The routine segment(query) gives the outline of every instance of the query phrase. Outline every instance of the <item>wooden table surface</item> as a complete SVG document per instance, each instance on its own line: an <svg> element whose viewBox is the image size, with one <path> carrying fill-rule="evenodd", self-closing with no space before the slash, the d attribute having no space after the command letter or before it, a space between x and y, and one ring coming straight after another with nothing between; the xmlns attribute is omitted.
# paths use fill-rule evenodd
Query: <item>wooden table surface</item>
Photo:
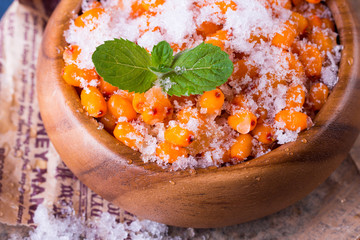
<svg viewBox="0 0 360 240"><path fill-rule="evenodd" d="M16 233L21 235L22 236L27 236L29 231L29 228L22 226L9 226L0 223L0 239L8 239L11 234ZM359 20L360 18L360 0L349 0L351 3L354 10L354 13L356 13L358 17ZM173 229L169 229L171 230L175 233L180 231L183 230L179 228L175 228ZM204 229L199 232L199 233L207 235L206 234L206 230ZM225 227L224 229L219 229L215 230L220 232L218 233L225 231ZM280 212L285 212L288 210L286 209L285 209ZM266 218L271 218L274 216L270 216ZM3 4L3 0L1 0L1 4ZM248 225L252 223L244 223ZM279 213L277 213L273 215L278 215ZM238 224L239 228L242 226ZM212 236L209 233L208 236Z"/></svg>

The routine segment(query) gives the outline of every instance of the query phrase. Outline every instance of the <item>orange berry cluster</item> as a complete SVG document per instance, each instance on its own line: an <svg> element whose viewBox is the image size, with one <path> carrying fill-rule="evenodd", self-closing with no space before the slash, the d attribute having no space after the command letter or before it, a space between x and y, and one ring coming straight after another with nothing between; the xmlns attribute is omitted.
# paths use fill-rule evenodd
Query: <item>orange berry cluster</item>
<svg viewBox="0 0 360 240"><path fill-rule="evenodd" d="M96 118L103 124L105 129L113 134L120 142L133 149L141 151L145 143L145 133L138 127L139 123L144 124L148 130L163 125L163 137L157 138L156 149L154 155L166 163L173 163L182 158L193 157L203 157L207 151L217 150L211 144L213 136L208 134L216 131L217 122L224 122L231 133L230 136L218 134L221 138L227 139L228 144L219 146L222 160L214 160L214 165L245 160L256 156L256 148L260 147L268 152L275 145L277 130L302 131L308 128L315 113L320 110L327 100L329 93L328 87L320 81L323 66L328 54L336 44L334 23L330 18L320 18L327 8L317 0L267 0L269 10L281 7L292 11L290 17L273 36L269 36L252 34L248 41L255 44L267 43L280 49L289 72L286 76L270 72L262 75L259 66L250 61L248 55L235 52L226 44L231 36L223 27L225 14L229 9L236 10L237 6L232 0L216 1L199 1L193 4L195 10L214 3L219 10L219 18L217 22L205 21L197 26L196 33L206 42L217 46L233 55L234 71L228 82L223 86L196 96L170 97L158 87L154 87L144 93L131 93L113 86L102 79L94 69L82 69L78 67L77 60L81 50L80 46L71 45L65 50L63 56L65 63L62 76L69 85L82 89L80 95L81 103L89 116ZM270 117L268 108L261 102L264 94L261 90L253 91L258 88L255 79L267 78L267 89L277 89L282 86L286 87L285 106ZM158 6L164 4L166 0L144 1L134 1L131 7L130 18L134 19L144 15L150 18L158 14ZM94 2L91 8L74 20L75 27L84 27L90 24L95 28L94 20L105 12L99 2ZM184 44L171 44L175 52L189 47ZM240 93L231 92L231 87L235 85L243 89ZM148 31L160 31L159 27L150 29L148 21L147 28L140 35ZM294 78L301 80L293 82L289 80ZM256 102L256 109L252 107L252 102ZM224 91L229 87L231 94Z"/></svg>

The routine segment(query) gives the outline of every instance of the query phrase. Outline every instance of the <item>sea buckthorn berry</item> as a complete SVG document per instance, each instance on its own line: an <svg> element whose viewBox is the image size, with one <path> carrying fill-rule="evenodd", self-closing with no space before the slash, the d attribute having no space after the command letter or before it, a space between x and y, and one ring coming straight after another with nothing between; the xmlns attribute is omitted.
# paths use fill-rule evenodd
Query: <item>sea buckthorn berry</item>
<svg viewBox="0 0 360 240"><path fill-rule="evenodd" d="M65 63L67 64L71 64L75 62L77 59L81 51L81 49L76 45L70 45L70 46L66 48L63 54L63 58Z"/></svg>
<svg viewBox="0 0 360 240"><path fill-rule="evenodd" d="M137 113L141 113L145 111L146 103L145 105L146 101L145 94L143 93L135 93L132 103L134 109Z"/></svg>
<svg viewBox="0 0 360 240"><path fill-rule="evenodd" d="M85 27L85 26L90 24L94 24L94 20L100 18L98 17L106 11L102 8L93 8L83 13L83 14L76 18L74 22L76 27ZM95 24L92 30L96 28L97 27Z"/></svg>
<svg viewBox="0 0 360 240"><path fill-rule="evenodd" d="M275 131L270 125L264 124L257 124L256 128L251 132L252 136L258 140L260 142L264 144L270 144L274 142L275 140Z"/></svg>
<svg viewBox="0 0 360 240"><path fill-rule="evenodd" d="M313 28L321 28L322 26L322 21L320 17L316 15L313 15L308 17L308 30L306 31L311 32L315 29Z"/></svg>
<svg viewBox="0 0 360 240"><path fill-rule="evenodd" d="M283 110L279 112L278 112L275 117L275 121L277 122L285 128L292 131L296 131L298 130L302 131L306 129L307 127L307 122L308 116L304 113L299 112L290 110Z"/></svg>
<svg viewBox="0 0 360 240"><path fill-rule="evenodd" d="M321 53L331 51L334 45L334 42L332 38L321 31L313 31L309 36L309 40L313 43L317 45Z"/></svg>
<svg viewBox="0 0 360 240"><path fill-rule="evenodd" d="M118 88L105 81L104 79L100 77L100 81L99 88L102 93L103 94L107 96L111 95L118 90Z"/></svg>
<svg viewBox="0 0 360 240"><path fill-rule="evenodd" d="M315 47L311 45L307 44L304 49L300 52L299 59L302 64L304 67L306 76L311 77L319 77L321 76L322 64L322 59L321 52Z"/></svg>
<svg viewBox="0 0 360 240"><path fill-rule="evenodd" d="M117 119L122 118L126 118L128 122L134 120L137 116L137 114L133 108L131 101L119 95L115 94L113 95L112 95L108 101L108 109L111 114Z"/></svg>
<svg viewBox="0 0 360 240"><path fill-rule="evenodd" d="M251 135L249 134L243 134L236 138L236 142L231 146L230 152L231 158L235 159L239 161L245 160L246 158L250 156L252 149L252 141L253 139Z"/></svg>
<svg viewBox="0 0 360 240"><path fill-rule="evenodd" d="M161 122L166 118L167 112L165 108L163 106L159 105L154 105L150 108L147 107L141 114L142 120L146 123L150 125L153 125L159 122Z"/></svg>
<svg viewBox="0 0 360 240"><path fill-rule="evenodd" d="M127 122L118 122L113 132L114 136L121 142L127 146L135 150L139 150L140 149L142 144L143 144L144 138L142 134L134 128L134 127L131 123Z"/></svg>
<svg viewBox="0 0 360 240"><path fill-rule="evenodd" d="M295 24L297 32L297 35L299 35L303 34L308 26L308 21L304 16L299 13L295 12L292 12L291 17L290 15L290 20Z"/></svg>
<svg viewBox="0 0 360 240"><path fill-rule="evenodd" d="M224 103L224 95L220 89L215 89L215 90L204 92L201 97L199 103L201 108L206 110L206 114L213 114L220 111Z"/></svg>
<svg viewBox="0 0 360 240"><path fill-rule="evenodd" d="M247 60L242 59L237 61L234 64L234 70L231 76L231 79L234 80L240 80L244 78L247 74L250 78L255 78L258 74L258 68L255 66L247 64Z"/></svg>
<svg viewBox="0 0 360 240"><path fill-rule="evenodd" d="M180 126L181 125L176 125L174 126L169 128L165 130L164 136L166 141L178 146L185 147L186 147L192 143L195 139L195 136L193 132L187 129Z"/></svg>
<svg viewBox="0 0 360 240"><path fill-rule="evenodd" d="M331 31L335 31L335 25L333 21L327 18L323 18L322 21L322 28L326 29L330 29Z"/></svg>
<svg viewBox="0 0 360 240"><path fill-rule="evenodd" d="M228 123L230 127L242 134L246 134L253 130L256 127L257 123L257 118L251 111L243 109L241 110L236 112L235 114L228 117Z"/></svg>
<svg viewBox="0 0 360 240"><path fill-rule="evenodd" d="M286 95L286 105L287 109L301 110L302 106L303 107L305 100L305 94L304 87L301 85L296 85L289 87L289 88Z"/></svg>
<svg viewBox="0 0 360 240"><path fill-rule="evenodd" d="M292 73L288 74L287 78L290 78L291 74L292 75L300 79L306 78L305 77L305 71L303 66L299 59L293 54L291 52L286 58L288 62L289 66L289 70L292 70Z"/></svg>
<svg viewBox="0 0 360 240"><path fill-rule="evenodd" d="M222 28L222 26L218 24L212 22L206 21L204 21L197 29L197 33L205 38L208 36L212 35Z"/></svg>
<svg viewBox="0 0 360 240"><path fill-rule="evenodd" d="M139 105L135 109L142 106L142 101L145 100L142 111L142 113L140 108L140 110L143 121L148 124L152 125L162 121L168 116L171 116L173 112L173 108L171 103L166 94L162 92L161 87L153 87L143 94L145 99L141 100L142 96L139 96L139 101L135 101L136 97L134 97L133 105Z"/></svg>
<svg viewBox="0 0 360 240"><path fill-rule="evenodd" d="M168 142L163 142L159 144L156 149L156 156L157 156L164 161L170 163L172 163L178 160L179 157L187 157L189 153L188 152L186 148L180 147Z"/></svg>
<svg viewBox="0 0 360 240"><path fill-rule="evenodd" d="M165 0L154 0L156 1L150 0L142 0L140 1L136 1L132 4L131 9L131 11L130 15L132 18L136 18L142 15L147 12L151 9L155 8L165 3Z"/></svg>
<svg viewBox="0 0 360 240"><path fill-rule="evenodd" d="M190 107L186 107L186 108L181 109L176 115L177 118L180 123L186 124L192 119L199 122L204 120L203 116L199 113L198 109Z"/></svg>
<svg viewBox="0 0 360 240"><path fill-rule="evenodd" d="M100 118L100 122L104 125L105 130L109 132L110 133L112 133L115 128L117 120L113 115L109 113L109 110L104 116Z"/></svg>
<svg viewBox="0 0 360 240"><path fill-rule="evenodd" d="M265 75L267 79L269 84L270 84L272 88L276 88L280 85L287 85L287 82L285 77L281 76L280 76L277 74L272 73L268 73Z"/></svg>
<svg viewBox="0 0 360 240"><path fill-rule="evenodd" d="M317 4L320 3L321 0L305 0L308 2L313 4Z"/></svg>
<svg viewBox="0 0 360 240"><path fill-rule="evenodd" d="M286 21L280 32L275 33L275 34L272 40L272 45L288 50L291 46L294 41L296 36L297 36L297 32L295 26L288 21Z"/></svg>
<svg viewBox="0 0 360 240"><path fill-rule="evenodd" d="M81 101L81 105L82 104L89 115L96 118L104 116L107 112L107 105L105 100L103 96L99 90L97 88L93 87L89 87L87 88L82 90L80 97Z"/></svg>
<svg viewBox="0 0 360 240"><path fill-rule="evenodd" d="M98 80L99 76L98 75L94 69L82 69L78 68L75 64L65 65L62 75L64 80L69 84L76 87L80 87L86 85L92 81L93 80Z"/></svg>
<svg viewBox="0 0 360 240"><path fill-rule="evenodd" d="M222 0L220 1L216 1L215 3L220 9L222 14L224 14L230 9L234 11L236 10L237 6L237 5L234 1L230 0L231 1L227 0Z"/></svg>
<svg viewBox="0 0 360 240"><path fill-rule="evenodd" d="M207 43L220 47L222 51L223 50L225 49L225 41L228 40L228 32L225 30L220 30L205 39L205 43Z"/></svg>
<svg viewBox="0 0 360 240"><path fill-rule="evenodd" d="M321 83L315 83L310 89L309 96L309 100L311 106L314 111L320 110L327 100L329 94L329 90L327 86L325 84Z"/></svg>

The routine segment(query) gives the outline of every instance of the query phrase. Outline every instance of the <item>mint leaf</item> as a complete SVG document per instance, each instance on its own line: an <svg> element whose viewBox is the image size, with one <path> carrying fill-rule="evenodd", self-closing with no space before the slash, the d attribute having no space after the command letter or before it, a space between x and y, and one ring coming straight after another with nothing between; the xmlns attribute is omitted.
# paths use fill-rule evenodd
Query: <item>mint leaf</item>
<svg viewBox="0 0 360 240"><path fill-rule="evenodd" d="M151 66L151 56L145 49L130 41L123 39L113 39L115 40L107 41L98 47L92 56L92 60L95 66L97 73L107 82L121 89L130 91L131 92L139 92L141 93L146 91L152 87L153 83L157 78L157 75L152 72L148 67Z"/></svg>
<svg viewBox="0 0 360 240"><path fill-rule="evenodd" d="M157 44L157 45L153 47L153 49L151 53L152 66L160 70L161 68L168 67L170 66L174 58L173 53L173 51L169 43L165 41L162 41Z"/></svg>
<svg viewBox="0 0 360 240"><path fill-rule="evenodd" d="M229 55L218 47L211 44L203 43L194 48L180 53L175 56L174 61L171 66L174 70L174 71L164 75L163 78L169 78L171 82L176 84L172 84L171 88L167 91L169 95L184 96L184 95L201 94L205 91L210 91L221 85L227 81L233 71L233 64L229 57Z"/></svg>

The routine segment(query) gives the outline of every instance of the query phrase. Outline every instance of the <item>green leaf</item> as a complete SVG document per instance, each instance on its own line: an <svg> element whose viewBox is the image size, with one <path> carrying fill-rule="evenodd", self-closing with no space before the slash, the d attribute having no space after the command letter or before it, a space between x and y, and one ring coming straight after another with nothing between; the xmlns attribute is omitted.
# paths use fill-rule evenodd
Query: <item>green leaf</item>
<svg viewBox="0 0 360 240"><path fill-rule="evenodd" d="M171 66L175 71L164 75L163 78L170 78L171 82L177 83L172 85L168 92L169 95L184 96L184 95L201 94L205 91L210 91L221 85L227 81L233 71L233 64L229 57L229 55L218 47L211 44L203 43L194 48L180 53L175 56L174 61Z"/></svg>
<svg viewBox="0 0 360 240"><path fill-rule="evenodd" d="M153 47L153 49L151 53L152 66L156 67L156 68L160 69L163 67L169 67L171 64L174 58L173 53L173 51L169 43L165 41L162 41L157 44L157 45Z"/></svg>
<svg viewBox="0 0 360 240"><path fill-rule="evenodd" d="M151 56L145 49L130 41L123 39L113 39L115 40L107 41L98 47L92 56L92 60L99 75L107 82L121 89L130 91L131 92L139 92L141 93L146 91L152 87L153 83L157 78L157 75L152 72L148 67L151 66Z"/></svg>

